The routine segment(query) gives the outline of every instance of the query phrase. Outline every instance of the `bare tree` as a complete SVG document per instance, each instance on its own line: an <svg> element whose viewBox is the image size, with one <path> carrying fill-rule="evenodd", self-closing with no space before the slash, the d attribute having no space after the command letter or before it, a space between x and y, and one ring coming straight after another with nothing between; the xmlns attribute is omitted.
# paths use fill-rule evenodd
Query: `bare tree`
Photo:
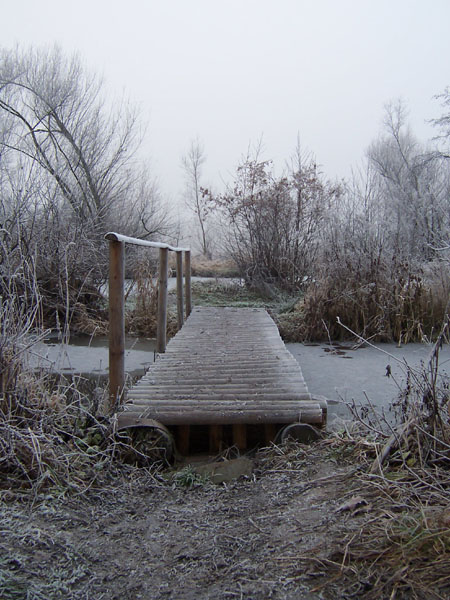
<svg viewBox="0 0 450 600"><path fill-rule="evenodd" d="M431 120L431 123L441 131L435 139L444 143L448 143L450 139L450 88L448 85L443 92L435 96L435 98L441 100L442 107L445 112L438 118ZM443 158L450 159L450 150L447 146L440 154Z"/></svg>
<svg viewBox="0 0 450 600"><path fill-rule="evenodd" d="M385 134L369 148L368 155L372 166L378 175L384 206L384 217L385 225L389 230L394 252L408 260L432 260L436 254L434 249L438 240L442 239L449 226L449 168L436 153L423 148L410 131L406 122L406 110L402 102L387 105L385 120Z"/></svg>
<svg viewBox="0 0 450 600"><path fill-rule="evenodd" d="M212 206L209 194L205 192L201 185L202 171L202 167L206 159L204 148L200 141L198 139L191 141L188 152L182 158L182 164L185 174L186 180L185 203L189 210L194 214L199 226L201 247L202 254L211 259L212 255L211 240L208 234L207 227L207 222L212 210Z"/></svg>
<svg viewBox="0 0 450 600"><path fill-rule="evenodd" d="M136 156L141 134L137 113L124 103L112 109L103 97L101 81L85 69L77 55L67 58L57 46L50 49L0 50L0 215L5 230L3 242L5 251L10 252L18 245L17 262L25 256L32 257L47 310L66 315L68 303L73 307L81 302L95 308L95 289L106 277L107 255L103 238L105 231L116 228L130 235L150 236L166 230L167 218L157 190L146 169L139 167Z"/></svg>
<svg viewBox="0 0 450 600"><path fill-rule="evenodd" d="M322 180L315 164L300 160L287 176L275 177L271 161L261 161L258 154L253 159L248 155L238 167L233 185L223 194L213 198L223 212L228 231L228 250L248 284L259 288L272 295L278 287L292 292L302 287L305 279L310 274L319 239L318 232L326 208L338 190Z"/></svg>
<svg viewBox="0 0 450 600"><path fill-rule="evenodd" d="M107 110L101 95L101 82L97 77L87 74L77 55L67 60L58 46L50 50L3 51L0 75L0 109L8 114L13 122L13 134L3 144L35 162L54 179L62 195L76 214L85 219L101 217L112 203L124 198L124 193L130 186L130 174L126 168L136 149L138 140L137 115L126 107L120 107L114 114Z"/></svg>
<svg viewBox="0 0 450 600"><path fill-rule="evenodd" d="M305 330L307 336L316 337L330 335L333 339L343 334L336 322L338 316L346 315L347 324L365 337L376 336L380 339L406 341L432 335L448 311L450 283L448 269L444 262L448 245L445 241L450 227L450 171L447 161L422 146L407 127L406 110L401 102L387 105L383 134L370 146L364 168L354 173L352 180L345 185L344 192L330 208L322 222L321 231L322 238L314 281L308 290L304 301Z"/></svg>
<svg viewBox="0 0 450 600"><path fill-rule="evenodd" d="M318 232L324 217L329 211L328 203L341 193L339 189L323 182L313 153L302 150L299 135L295 150L288 165L288 169L291 191L292 201L295 205L293 222L294 234L292 238L292 264L296 265L296 270L304 276L310 274L312 265L315 260L319 242Z"/></svg>

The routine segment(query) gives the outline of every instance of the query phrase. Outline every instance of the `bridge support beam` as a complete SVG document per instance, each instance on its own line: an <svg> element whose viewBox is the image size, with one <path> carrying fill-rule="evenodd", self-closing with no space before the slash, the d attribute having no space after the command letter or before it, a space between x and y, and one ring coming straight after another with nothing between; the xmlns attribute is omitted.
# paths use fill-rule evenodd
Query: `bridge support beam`
<svg viewBox="0 0 450 600"><path fill-rule="evenodd" d="M223 437L223 426L219 424L213 424L209 426L209 450L213 453L217 453L221 451L221 445Z"/></svg>
<svg viewBox="0 0 450 600"><path fill-rule="evenodd" d="M239 424L237 423L232 425L233 439L233 444L240 450L246 449L247 445L247 428L245 424Z"/></svg>

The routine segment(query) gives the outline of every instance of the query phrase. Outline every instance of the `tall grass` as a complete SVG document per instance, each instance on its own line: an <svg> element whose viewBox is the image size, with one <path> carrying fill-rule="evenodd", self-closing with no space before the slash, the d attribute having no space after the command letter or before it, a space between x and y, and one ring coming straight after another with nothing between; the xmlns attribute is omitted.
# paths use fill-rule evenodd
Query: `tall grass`
<svg viewBox="0 0 450 600"><path fill-rule="evenodd" d="M3 281L3 290L8 289L7 297L3 298L0 307L0 488L30 488L36 491L44 487L55 487L62 490L73 488L79 490L90 483L106 465L111 463L114 453L110 444L111 426L98 409L98 398L92 398L78 390L75 383L57 379L46 371L31 369L28 363L29 353L33 352L33 346L47 333L41 329L41 302L33 270L24 262L20 273Z"/></svg>
<svg viewBox="0 0 450 600"><path fill-rule="evenodd" d="M354 527L350 521L340 549L335 551L328 564L330 571L336 570L329 582L345 594L374 600L378 598L412 598L442 600L450 595L450 510L448 490L450 470L449 374L440 366L440 348L449 338L449 321L447 320L440 331L428 361L418 369L407 366L407 382L398 399L398 419L396 424L389 423L383 415L373 414L363 417L353 408L354 421L361 426L352 432L347 431L336 445L351 446L351 455L363 465L350 491L354 499L364 502L369 516Z"/></svg>
<svg viewBox="0 0 450 600"><path fill-rule="evenodd" d="M157 273L156 266L154 262L146 256L141 256L136 258L133 264L133 274L134 284L128 296L126 306L125 326L127 331L135 335L141 335L147 337L156 337L157 331L158 293ZM176 316L169 307L167 315L167 332L169 336L175 334L177 330L177 321Z"/></svg>
<svg viewBox="0 0 450 600"><path fill-rule="evenodd" d="M233 260L229 259L219 259L209 260L203 256L192 257L191 267L193 276L204 277L238 278L240 275L239 269Z"/></svg>
<svg viewBox="0 0 450 600"><path fill-rule="evenodd" d="M369 269L357 268L353 265L332 265L329 269L323 269L317 279L309 285L304 296L289 315L280 318L280 327L285 338L291 341L340 339L348 338L348 332L338 325L338 317L361 336L379 341L403 343L435 339L439 332L440 324L445 320L449 310L450 286L450 275L444 263L436 263L416 269L405 263L397 265L383 262Z"/></svg>

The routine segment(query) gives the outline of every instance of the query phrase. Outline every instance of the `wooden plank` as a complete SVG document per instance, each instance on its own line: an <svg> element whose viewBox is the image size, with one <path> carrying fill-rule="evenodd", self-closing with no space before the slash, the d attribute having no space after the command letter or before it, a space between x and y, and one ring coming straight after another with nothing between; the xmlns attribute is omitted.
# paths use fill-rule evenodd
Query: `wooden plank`
<svg viewBox="0 0 450 600"><path fill-rule="evenodd" d="M239 423L247 424L282 423L289 423L302 422L322 425L323 414L321 410L311 411L255 411L241 412L203 411L198 410L184 411L147 411L130 412L130 416L146 418L153 418L159 421L165 425L182 425L188 423L192 425L230 424Z"/></svg>
<svg viewBox="0 0 450 600"><path fill-rule="evenodd" d="M196 400L208 399L215 400L239 399L243 401L258 399L280 399L289 401L304 402L309 402L313 401L310 393L302 390L297 391L291 388L280 389L278 393L271 387L257 387L233 385L227 388L225 384L215 387L206 385L193 387L169 385L165 388L161 386L135 388L128 398L129 401L136 399L143 399L149 402L173 397L177 399ZM307 389L303 386L303 390Z"/></svg>
<svg viewBox="0 0 450 600"><path fill-rule="evenodd" d="M204 414L218 412L224 415L229 414L238 413L242 415L262 412L267 413L276 413L281 412L288 413L292 415L315 413L323 414L320 405L303 407L293 403L287 405L278 403L276 405L269 402L256 405L250 404L245 405L241 404L234 406L230 402L226 405L203 403L196 405L189 405L181 403L172 402L165 405L162 403L158 405L140 404L131 404L126 406L124 410L133 412L148 413L148 418L154 418L150 415L156 415L160 413L183 413L188 416L189 413L200 412Z"/></svg>
<svg viewBox="0 0 450 600"><path fill-rule="evenodd" d="M267 368L274 370L279 370L285 368L298 369L298 365L292 356L282 356L268 357L267 354L259 356L253 351L250 355L246 352L240 354L233 350L233 356L226 352L220 353L214 353L205 349L205 356L199 355L192 349L185 353L180 351L180 358L175 359L170 356L161 356L155 363L155 371L160 371L166 368L171 368L175 367L186 370L192 366L205 367L209 366L217 370L218 365L217 361L226 361L221 365L225 368L229 367L241 369L247 369L252 366L260 370ZM182 358L184 354L185 358Z"/></svg>
<svg viewBox="0 0 450 600"><path fill-rule="evenodd" d="M143 379L135 384L135 390L144 387L157 386L169 384L186 387L191 386L213 385L216 386L225 385L234 386L239 385L243 379L247 385L260 386L271 383L275 380L274 376L270 377L262 375L260 377L251 375L244 378L233 376L225 377L217 376L212 382L210 377L202 377L200 373L196 377L196 373L191 372L190 376L180 377L178 374L171 377L169 374L163 376L159 375L157 380L152 378ZM284 375L282 384L295 385L297 388L299 384L306 386L305 381L294 376Z"/></svg>
<svg viewBox="0 0 450 600"><path fill-rule="evenodd" d="M141 404L156 405L158 400L168 403L171 399L177 402L177 404L195 404L203 405L219 403L225 405L228 401L235 405L240 402L244 406L249 406L256 403L267 401L272 403L283 402L291 402L297 405L305 403L312 402L310 394L299 394L297 398L292 394L287 393L283 394L270 393L260 394L254 393L236 394L231 392L214 394L212 391L204 393L194 393L191 395L180 393L173 391L169 394L147 394L145 391L141 393L136 392L127 400L136 404Z"/></svg>
<svg viewBox="0 0 450 600"><path fill-rule="evenodd" d="M165 354L160 355L144 377L128 392L128 404L123 408L127 414L156 419L166 425L178 425L178 436L182 435L181 425L208 425L210 449L218 448L222 425L232 425L233 441L242 450L247 444L247 424L259 424L263 426L266 443L274 440L277 424L300 422L322 425L326 414L326 400L313 398L309 392L297 361L287 350L273 321L264 309L245 309L202 307L193 309L183 327L169 343Z"/></svg>

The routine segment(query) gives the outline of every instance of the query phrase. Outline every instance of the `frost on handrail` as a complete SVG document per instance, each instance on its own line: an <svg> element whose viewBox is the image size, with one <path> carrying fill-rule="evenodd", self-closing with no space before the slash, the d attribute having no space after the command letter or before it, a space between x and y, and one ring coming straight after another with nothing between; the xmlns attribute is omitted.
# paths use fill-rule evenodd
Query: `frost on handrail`
<svg viewBox="0 0 450 600"><path fill-rule="evenodd" d="M191 250L188 248L175 247L165 243L148 241L136 238L130 237L120 234L113 232L109 232L105 235L105 239L112 241L122 242L131 244L144 246L158 248L167 249L170 251L179 252L181 251L188 252Z"/></svg>

